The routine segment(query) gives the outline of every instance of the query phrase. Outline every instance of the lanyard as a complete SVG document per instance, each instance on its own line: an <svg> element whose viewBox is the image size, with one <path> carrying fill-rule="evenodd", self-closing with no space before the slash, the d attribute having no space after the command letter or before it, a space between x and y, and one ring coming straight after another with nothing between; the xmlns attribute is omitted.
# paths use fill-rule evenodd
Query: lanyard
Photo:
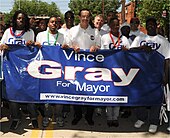
<svg viewBox="0 0 170 138"><path fill-rule="evenodd" d="M53 45L57 45L56 44L58 37L59 34L58 31ZM49 40L49 32L48 30L47 37L48 45L50 45Z"/></svg>
<svg viewBox="0 0 170 138"><path fill-rule="evenodd" d="M23 30L24 31L20 31L22 32L17 35L15 35L15 34L12 27L10 27L10 31L11 35L15 37L16 38L20 38L24 35L25 31Z"/></svg>
<svg viewBox="0 0 170 138"><path fill-rule="evenodd" d="M111 39L114 46L116 47L120 46L120 36L118 36L118 40L117 40L115 44L114 41L114 40L112 36L111 31L109 34Z"/></svg>

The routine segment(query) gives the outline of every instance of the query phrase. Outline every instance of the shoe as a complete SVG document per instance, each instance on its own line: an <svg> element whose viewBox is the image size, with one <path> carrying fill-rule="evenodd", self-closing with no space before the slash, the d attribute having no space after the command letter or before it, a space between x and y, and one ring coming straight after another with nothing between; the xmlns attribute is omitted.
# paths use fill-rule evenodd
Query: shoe
<svg viewBox="0 0 170 138"><path fill-rule="evenodd" d="M19 120L17 121L12 121L12 123L10 127L11 130L16 130L20 124L22 122Z"/></svg>
<svg viewBox="0 0 170 138"><path fill-rule="evenodd" d="M112 127L112 120L107 120L107 123L108 127Z"/></svg>
<svg viewBox="0 0 170 138"><path fill-rule="evenodd" d="M143 121L139 120L134 124L135 129L136 128L141 128L141 126L145 123Z"/></svg>
<svg viewBox="0 0 170 138"><path fill-rule="evenodd" d="M93 126L94 125L94 121L90 118L86 116L85 117L85 118L87 122L90 126Z"/></svg>
<svg viewBox="0 0 170 138"><path fill-rule="evenodd" d="M72 125L77 125L77 124L81 119L83 117L75 117L72 121Z"/></svg>
<svg viewBox="0 0 170 138"><path fill-rule="evenodd" d="M60 127L63 127L64 125L64 121L62 117L57 117L59 118L56 118L57 125Z"/></svg>
<svg viewBox="0 0 170 138"><path fill-rule="evenodd" d="M115 126L113 127L118 127L119 125L119 124L118 120L107 120L107 125L110 127Z"/></svg>
<svg viewBox="0 0 170 138"><path fill-rule="evenodd" d="M96 114L97 116L101 116L102 114L102 108L96 108Z"/></svg>
<svg viewBox="0 0 170 138"><path fill-rule="evenodd" d="M167 129L170 133L170 125Z"/></svg>
<svg viewBox="0 0 170 138"><path fill-rule="evenodd" d="M127 117L131 116L131 111L124 111L121 116L121 118L129 118Z"/></svg>
<svg viewBox="0 0 170 138"><path fill-rule="evenodd" d="M48 127L48 126L50 122L50 118L46 117L44 117L42 123L43 127Z"/></svg>
<svg viewBox="0 0 170 138"><path fill-rule="evenodd" d="M37 129L38 127L38 121L36 120L32 120L32 125L34 129Z"/></svg>
<svg viewBox="0 0 170 138"><path fill-rule="evenodd" d="M152 133L156 133L157 131L158 126L156 125L152 125L152 123L149 127L149 132Z"/></svg>
<svg viewBox="0 0 170 138"><path fill-rule="evenodd" d="M118 120L113 120L112 122L112 126L117 127L119 126L119 124Z"/></svg>

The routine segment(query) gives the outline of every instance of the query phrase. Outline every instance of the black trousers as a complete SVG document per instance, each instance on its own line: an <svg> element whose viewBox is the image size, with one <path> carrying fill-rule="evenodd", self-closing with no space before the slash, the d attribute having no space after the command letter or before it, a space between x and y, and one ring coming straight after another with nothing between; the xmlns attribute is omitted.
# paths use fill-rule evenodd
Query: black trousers
<svg viewBox="0 0 170 138"><path fill-rule="evenodd" d="M11 118L14 120L20 120L22 116L21 117L21 113L20 110L22 104L23 106L23 103L11 102L9 102L9 105L11 113ZM37 119L38 114L37 111L36 105L32 103L25 104L26 107L28 112L30 115L31 120L33 120Z"/></svg>
<svg viewBox="0 0 170 138"><path fill-rule="evenodd" d="M73 107L74 109L74 113L75 117L80 118L82 117L83 110L81 109L85 108L86 109L86 113L85 116L90 119L92 119L94 111L94 107L92 106L87 106L89 105L83 106L85 105L81 106L83 105L75 105Z"/></svg>

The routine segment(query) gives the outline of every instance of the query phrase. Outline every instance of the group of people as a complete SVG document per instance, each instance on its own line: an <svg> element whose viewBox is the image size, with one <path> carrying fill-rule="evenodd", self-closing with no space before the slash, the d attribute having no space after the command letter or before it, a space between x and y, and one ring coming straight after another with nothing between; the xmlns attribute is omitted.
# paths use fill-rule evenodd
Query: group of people
<svg viewBox="0 0 170 138"><path fill-rule="evenodd" d="M107 15L107 20L106 24L103 15L97 15L92 22L91 18L91 14L90 10L86 9L82 9L79 13L79 19L80 21L78 25L74 25L74 13L71 11L67 11L64 16L65 24L61 27L58 21L57 16L51 16L48 21L47 26L42 29L39 29L39 31L35 36L35 32L31 28L30 23L28 17L26 13L20 10L15 12L12 22L12 26L6 30L1 40L0 50L9 50L8 44L17 44L16 41L9 41L10 38L22 40L22 44L24 44L27 46L33 45L40 48L45 45L52 46L60 46L63 48L72 48L75 52L79 52L81 48L83 50L89 49L91 52L95 52L101 49L114 49L123 50L136 49L143 50L148 52L152 51L151 43L157 43L161 45L153 50L156 50L165 57L165 70L164 83L168 82L167 74L168 70L168 66L170 57L170 43L162 36L157 33L157 22L155 18L151 17L146 19L146 26L147 34L142 33L138 28L140 23L139 19L135 17L131 19L130 24L126 22L121 25L117 17L113 11L109 11ZM43 127L47 127L51 120L55 110L54 115L56 119L57 125L61 127L64 126L64 118L70 110L70 105L64 105L58 104L52 105L48 103L39 105L31 103L24 104L27 108L29 112L32 123L33 128L38 128L38 123L37 118L38 114L37 105L41 109L43 118L42 123ZM73 105L74 113L74 117L72 121L72 125L77 125L83 116L82 117L84 107L86 109L85 118L89 125L94 126L93 115L95 111L100 115L103 108L101 107L96 107L88 105ZM9 104L11 111L11 115L12 121L10 129L14 130L17 129L21 121L20 107L24 103L21 103L10 101ZM110 128L111 126L118 127L119 123L118 118L119 118L120 108L119 106L106 106L107 124ZM149 121L150 123L149 132L153 133L157 132L157 128L159 124L159 114L161 105L146 107L150 109ZM137 116L138 120L135 122L134 127L139 128L144 124L147 119L148 115L145 107L137 107ZM141 45L141 41L146 41L145 45ZM128 111L130 109L127 107Z"/></svg>

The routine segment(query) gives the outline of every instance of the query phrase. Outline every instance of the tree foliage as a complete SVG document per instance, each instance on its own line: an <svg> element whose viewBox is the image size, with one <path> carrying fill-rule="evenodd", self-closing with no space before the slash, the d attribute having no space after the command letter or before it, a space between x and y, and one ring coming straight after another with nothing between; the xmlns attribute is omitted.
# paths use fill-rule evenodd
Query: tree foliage
<svg viewBox="0 0 170 138"><path fill-rule="evenodd" d="M169 11L170 5L169 1L168 3L169 0L137 0L141 2L138 3L137 9L138 7L137 12L137 14L143 24L145 22L147 17L150 16L152 16L156 18L161 24L161 25L165 25L166 22L167 24L168 20L167 21L165 20L169 18L162 17L163 10L165 10ZM168 17L168 14L167 15Z"/></svg>
<svg viewBox="0 0 170 138"><path fill-rule="evenodd" d="M169 0L138 0L137 10L137 14L140 19L142 24L144 25L147 17L150 16L151 16L155 17L160 24L163 28L165 32L165 36L169 37L169 25L170 19L169 21L170 13L169 15L170 11L170 4ZM163 11L166 11L167 12L166 17L163 17L162 15Z"/></svg>
<svg viewBox="0 0 170 138"><path fill-rule="evenodd" d="M38 16L43 15L49 16L54 15L58 15L62 17L63 19L63 16L56 4L53 2L51 2L51 4L46 3L48 2L43 2L40 0L15 0L14 5L10 13L8 14L6 14L5 19L5 23L9 22L9 21L12 17L15 11L16 11L20 9L24 11L29 15L34 15Z"/></svg>
<svg viewBox="0 0 170 138"><path fill-rule="evenodd" d="M109 11L112 11L117 12L115 11L119 8L120 4L119 0L103 0L104 3L103 2L102 4L102 0L70 0L69 7L75 14L76 16L76 22L78 22L78 15L79 11L83 8L86 8L90 10L92 14L93 17L97 15L98 14L102 14L102 9L103 3L104 5L104 14L106 17L106 13Z"/></svg>

